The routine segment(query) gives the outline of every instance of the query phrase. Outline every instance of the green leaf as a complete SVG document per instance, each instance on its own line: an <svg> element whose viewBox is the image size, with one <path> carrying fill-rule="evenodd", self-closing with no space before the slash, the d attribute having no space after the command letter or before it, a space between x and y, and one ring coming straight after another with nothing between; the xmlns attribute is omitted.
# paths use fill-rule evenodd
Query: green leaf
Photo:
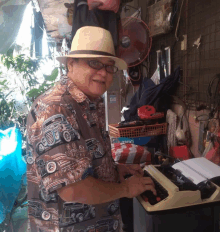
<svg viewBox="0 0 220 232"><path fill-rule="evenodd" d="M58 68L56 68L52 71L51 75L44 75L45 80L50 81L55 81L56 77L57 79L58 73Z"/></svg>
<svg viewBox="0 0 220 232"><path fill-rule="evenodd" d="M45 80L49 80L50 79L50 75L47 75L43 74Z"/></svg>
<svg viewBox="0 0 220 232"><path fill-rule="evenodd" d="M28 92L27 93L28 96L32 98L32 97L36 97L40 92L39 89L33 88L35 89L33 89Z"/></svg>
<svg viewBox="0 0 220 232"><path fill-rule="evenodd" d="M13 56L14 46L12 46L12 47L8 49L7 54L6 52L7 56L13 57L11 56Z"/></svg>
<svg viewBox="0 0 220 232"><path fill-rule="evenodd" d="M2 80L4 81L0 81L0 85L6 85L4 84L8 81L6 80Z"/></svg>
<svg viewBox="0 0 220 232"><path fill-rule="evenodd" d="M39 92L40 92L44 91L44 85L43 85L39 87Z"/></svg>
<svg viewBox="0 0 220 232"><path fill-rule="evenodd" d="M10 62L7 60L5 60L5 64L8 70L9 70L10 66Z"/></svg>
<svg viewBox="0 0 220 232"><path fill-rule="evenodd" d="M9 96L13 91L14 93L14 90L11 90L10 92L5 95L5 98Z"/></svg>

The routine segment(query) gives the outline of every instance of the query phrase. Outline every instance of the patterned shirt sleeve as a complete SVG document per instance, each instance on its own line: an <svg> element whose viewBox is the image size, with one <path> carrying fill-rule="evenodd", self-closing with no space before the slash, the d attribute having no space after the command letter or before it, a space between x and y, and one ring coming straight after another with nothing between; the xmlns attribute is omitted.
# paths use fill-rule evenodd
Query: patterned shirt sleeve
<svg viewBox="0 0 220 232"><path fill-rule="evenodd" d="M36 121L28 128L28 142L30 147L32 147L35 159L35 163L31 166L36 169L36 175L41 179L41 183L45 189L47 193L51 193L60 188L79 181L86 178L89 175L93 174L91 157L85 147L85 141L82 137L79 130L75 111L70 112L60 105L53 104L47 107L43 111L38 108L35 108Z"/></svg>

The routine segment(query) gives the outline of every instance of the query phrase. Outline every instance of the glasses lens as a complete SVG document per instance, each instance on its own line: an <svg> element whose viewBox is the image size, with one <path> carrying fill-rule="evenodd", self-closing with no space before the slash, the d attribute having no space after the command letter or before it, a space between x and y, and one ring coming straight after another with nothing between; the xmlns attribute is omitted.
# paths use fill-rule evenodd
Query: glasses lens
<svg viewBox="0 0 220 232"><path fill-rule="evenodd" d="M112 73L112 74L117 72L118 70L118 68L116 66L112 65L104 65L100 62L96 60L90 60L89 62L88 60L88 65L92 68L99 70L100 70L105 66L107 72Z"/></svg>
<svg viewBox="0 0 220 232"><path fill-rule="evenodd" d="M89 66L95 69L99 70L103 68L103 64L100 62L95 60L91 60L87 63L89 63Z"/></svg>
<svg viewBox="0 0 220 232"><path fill-rule="evenodd" d="M112 65L108 65L107 67L106 65L106 71L110 73L115 73L119 70L118 69L117 67Z"/></svg>

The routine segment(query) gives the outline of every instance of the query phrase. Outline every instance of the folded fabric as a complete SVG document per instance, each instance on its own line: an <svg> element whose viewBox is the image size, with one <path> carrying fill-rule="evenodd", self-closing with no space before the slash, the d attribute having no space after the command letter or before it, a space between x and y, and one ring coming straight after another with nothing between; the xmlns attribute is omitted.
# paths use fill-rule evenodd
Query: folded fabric
<svg viewBox="0 0 220 232"><path fill-rule="evenodd" d="M151 164L151 154L147 149L146 147L141 146L133 144L127 143L116 143L112 144L112 155L115 162L127 164L138 164L142 163Z"/></svg>

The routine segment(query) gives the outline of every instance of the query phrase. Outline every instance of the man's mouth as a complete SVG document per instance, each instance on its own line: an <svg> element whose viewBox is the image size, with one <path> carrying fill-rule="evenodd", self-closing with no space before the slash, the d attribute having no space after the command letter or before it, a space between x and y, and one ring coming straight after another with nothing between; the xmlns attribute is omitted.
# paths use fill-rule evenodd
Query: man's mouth
<svg viewBox="0 0 220 232"><path fill-rule="evenodd" d="M101 84L105 84L105 81L97 80L92 80Z"/></svg>

